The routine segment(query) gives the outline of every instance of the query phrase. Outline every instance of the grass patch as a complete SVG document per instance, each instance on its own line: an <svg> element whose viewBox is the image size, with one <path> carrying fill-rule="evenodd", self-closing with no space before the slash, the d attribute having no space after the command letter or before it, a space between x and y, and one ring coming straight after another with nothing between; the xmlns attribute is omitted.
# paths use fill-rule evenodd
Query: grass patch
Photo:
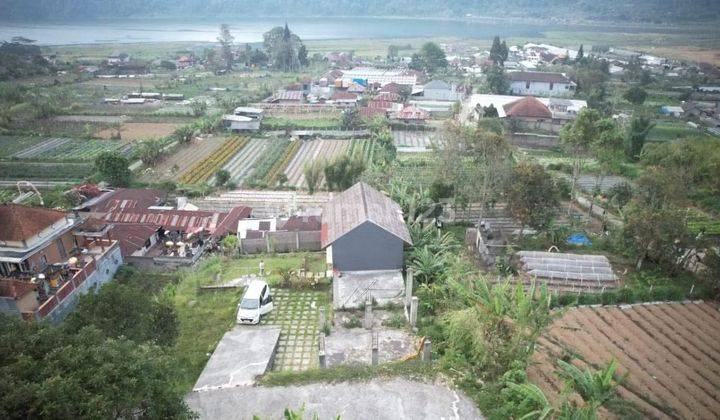
<svg viewBox="0 0 720 420"><path fill-rule="evenodd" d="M376 366L360 365L346 365L323 369L313 369L302 372L269 372L259 378L259 386L278 386L301 385L320 382L331 383L353 381L364 381L379 378L388 378L401 376L408 380L423 379L431 379L436 377L439 371L435 364L415 360L411 361L392 362Z"/></svg>
<svg viewBox="0 0 720 420"><path fill-rule="evenodd" d="M301 267L304 254L290 254L286 256L261 255L256 257L231 259L214 256L204 260L197 266L182 270L178 274L180 282L167 284L163 292L171 296L177 311L180 324L180 331L176 344L171 350L180 367L181 387L186 393L191 389L221 338L235 323L236 306L242 295L243 289L213 293L198 293L199 286L213 283L215 275L219 274L222 281L226 281L245 275L258 272L259 260L264 259L266 269L273 273L280 267L286 265ZM324 254L307 254L310 267L316 268L324 264ZM277 274L271 274L268 281L272 284L280 279Z"/></svg>

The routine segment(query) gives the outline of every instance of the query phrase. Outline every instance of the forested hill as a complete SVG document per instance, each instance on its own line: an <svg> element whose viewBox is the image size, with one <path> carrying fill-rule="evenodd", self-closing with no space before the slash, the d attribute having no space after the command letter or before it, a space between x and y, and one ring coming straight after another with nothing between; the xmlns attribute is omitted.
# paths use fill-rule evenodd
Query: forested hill
<svg viewBox="0 0 720 420"><path fill-rule="evenodd" d="M0 20L73 20L93 18L132 17L205 17L209 18L253 16L277 17L314 16L358 16L460 17L470 14L475 16L556 19L568 22L577 21L597 21L667 23L720 20L720 0L197 0L0 0Z"/></svg>

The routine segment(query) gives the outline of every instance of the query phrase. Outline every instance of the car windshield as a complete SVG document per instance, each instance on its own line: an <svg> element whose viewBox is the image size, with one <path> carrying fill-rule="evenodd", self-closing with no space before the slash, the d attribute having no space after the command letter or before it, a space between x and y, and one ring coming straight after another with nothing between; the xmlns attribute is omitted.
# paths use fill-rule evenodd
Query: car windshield
<svg viewBox="0 0 720 420"><path fill-rule="evenodd" d="M246 298L241 301L240 308L243 309L255 309L259 308L259 300L257 299L250 299Z"/></svg>

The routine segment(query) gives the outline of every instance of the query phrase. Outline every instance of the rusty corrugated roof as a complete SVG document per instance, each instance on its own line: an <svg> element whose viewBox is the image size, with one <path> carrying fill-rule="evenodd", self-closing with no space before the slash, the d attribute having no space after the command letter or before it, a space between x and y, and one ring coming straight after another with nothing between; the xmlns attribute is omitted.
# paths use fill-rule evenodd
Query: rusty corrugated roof
<svg viewBox="0 0 720 420"><path fill-rule="evenodd" d="M400 206L391 199L363 182L360 182L335 197L323 207L321 236L322 248L326 247L349 232L366 222L370 222L376 225L401 239L406 243L412 245L412 240L403 218Z"/></svg>

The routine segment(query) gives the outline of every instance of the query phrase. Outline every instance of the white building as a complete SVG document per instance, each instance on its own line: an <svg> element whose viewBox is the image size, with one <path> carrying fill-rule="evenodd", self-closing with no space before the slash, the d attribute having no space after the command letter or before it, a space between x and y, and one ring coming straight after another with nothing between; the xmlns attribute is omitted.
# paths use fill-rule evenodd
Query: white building
<svg viewBox="0 0 720 420"><path fill-rule="evenodd" d="M223 118L225 125L233 131L259 130L263 115L263 109L248 107L237 107L234 111L234 115L225 115Z"/></svg>
<svg viewBox="0 0 720 420"><path fill-rule="evenodd" d="M434 101L458 101L463 99L463 92L458 92L457 85L440 80L433 80L425 85L424 88L423 95L424 99Z"/></svg>
<svg viewBox="0 0 720 420"><path fill-rule="evenodd" d="M545 96L556 97L572 96L575 92L576 84L561 73L531 72L512 72L507 74L510 81L510 90L512 94L521 95Z"/></svg>
<svg viewBox="0 0 720 420"><path fill-rule="evenodd" d="M347 86L353 83L363 82L365 85L377 83L383 86L389 83L394 83L411 86L417 84L417 75L402 69L382 69L363 67L359 67L348 70L344 70L341 78L343 86Z"/></svg>

